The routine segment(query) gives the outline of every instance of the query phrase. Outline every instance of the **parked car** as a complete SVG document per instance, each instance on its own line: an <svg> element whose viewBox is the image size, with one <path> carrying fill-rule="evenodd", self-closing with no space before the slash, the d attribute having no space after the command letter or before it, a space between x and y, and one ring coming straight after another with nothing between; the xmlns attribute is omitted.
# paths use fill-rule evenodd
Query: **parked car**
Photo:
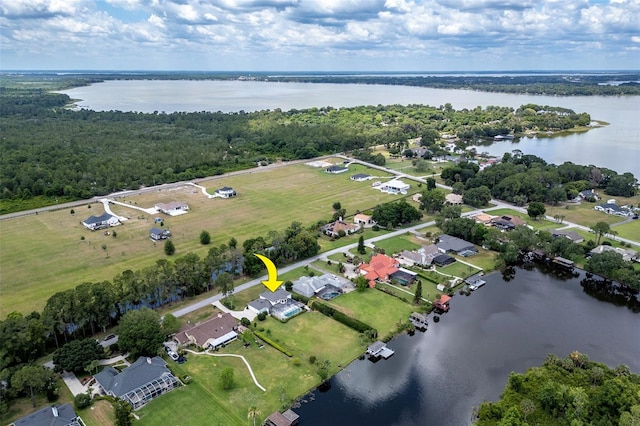
<svg viewBox="0 0 640 426"><path fill-rule="evenodd" d="M176 361L177 363L182 364L186 362L188 360L183 356L179 356L179 357Z"/></svg>
<svg viewBox="0 0 640 426"><path fill-rule="evenodd" d="M169 351L168 354L171 359L175 361L177 361L179 359L179 355L176 353L172 351Z"/></svg>
<svg viewBox="0 0 640 426"><path fill-rule="evenodd" d="M115 338L117 336L113 334L110 334L105 337L104 337L103 341L107 341Z"/></svg>

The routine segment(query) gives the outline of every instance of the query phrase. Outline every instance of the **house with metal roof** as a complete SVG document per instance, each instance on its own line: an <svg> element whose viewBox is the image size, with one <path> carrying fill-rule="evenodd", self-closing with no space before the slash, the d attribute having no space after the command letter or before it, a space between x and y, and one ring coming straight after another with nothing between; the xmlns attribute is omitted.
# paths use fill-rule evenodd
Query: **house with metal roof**
<svg viewBox="0 0 640 426"><path fill-rule="evenodd" d="M161 358L157 356L152 358L141 357L134 363L120 372L111 366L107 366L99 373L94 376L99 389L103 393L123 400L131 405L134 411L153 399L178 387L179 383L177 379L166 366L166 362Z"/></svg>

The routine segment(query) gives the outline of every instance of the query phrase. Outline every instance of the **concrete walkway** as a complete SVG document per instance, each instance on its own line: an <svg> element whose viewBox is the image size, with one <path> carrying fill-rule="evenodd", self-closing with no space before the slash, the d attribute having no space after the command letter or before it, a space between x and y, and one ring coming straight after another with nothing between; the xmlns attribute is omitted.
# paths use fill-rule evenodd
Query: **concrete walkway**
<svg viewBox="0 0 640 426"><path fill-rule="evenodd" d="M244 317L252 321L257 317L256 313L246 308L242 311L233 311L227 308L219 301L214 301L212 305L224 312L232 315L236 319L240 320Z"/></svg>
<svg viewBox="0 0 640 426"><path fill-rule="evenodd" d="M253 380L257 387L266 392L266 388L259 384L249 363L243 356L234 354L214 354L207 351L205 352L196 352L188 349L185 351L197 355L207 355L217 357L231 357L240 358L244 362L248 369Z"/></svg>

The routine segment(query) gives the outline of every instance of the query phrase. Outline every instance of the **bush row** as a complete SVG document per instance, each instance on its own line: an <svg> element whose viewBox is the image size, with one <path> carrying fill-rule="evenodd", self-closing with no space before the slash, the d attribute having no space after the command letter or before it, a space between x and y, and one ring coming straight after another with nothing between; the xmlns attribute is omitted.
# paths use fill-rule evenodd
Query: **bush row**
<svg viewBox="0 0 640 426"><path fill-rule="evenodd" d="M341 323L357 331L357 332L362 333L369 331L373 331L374 335L377 336L377 330L369 325L361 321L351 317L342 312L335 309L316 300L313 303L312 308L318 311L327 316L332 318Z"/></svg>
<svg viewBox="0 0 640 426"><path fill-rule="evenodd" d="M256 336L262 340L266 343L278 350L289 357L292 357L293 355L291 352L279 344L275 342L265 335L259 331L258 330L254 330L254 335Z"/></svg>

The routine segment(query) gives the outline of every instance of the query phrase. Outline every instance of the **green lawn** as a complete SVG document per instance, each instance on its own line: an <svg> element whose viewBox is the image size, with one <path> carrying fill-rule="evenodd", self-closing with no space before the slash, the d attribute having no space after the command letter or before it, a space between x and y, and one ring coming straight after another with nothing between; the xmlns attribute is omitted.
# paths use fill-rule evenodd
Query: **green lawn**
<svg viewBox="0 0 640 426"><path fill-rule="evenodd" d="M455 262L455 263L448 265L444 267L437 267L436 269L441 272L445 274L451 275L462 278L465 278L476 273L480 271L480 270L459 262Z"/></svg>
<svg viewBox="0 0 640 426"><path fill-rule="evenodd" d="M339 200L349 216L370 209L379 204L400 199L395 196L372 189L369 182L354 182L349 179L350 175L361 171L380 176L384 172L370 171L361 165L351 165L349 173L335 175L301 164L272 169L260 168L244 174L208 178L199 182L211 192L222 186L230 186L238 191L238 197L231 199L207 199L196 188L187 186L172 190L161 190L136 196L123 197L117 200L133 206L150 207L157 203L178 200L186 202L190 207L189 214L173 217L165 217L165 228L171 230L176 248L175 258L192 251L204 257L210 247L199 244L199 235L202 230L209 230L214 245L226 243L234 236L240 244L249 237L266 236L270 230L281 231L297 220L306 226L332 217L332 204ZM74 215L68 209L2 221L0 228L0 318L13 311L28 313L34 310L42 310L47 299L54 293L74 287L82 283L109 280L126 269L138 270L166 257L161 245L149 241L148 234L155 216L121 206L111 206L114 213L130 218L125 224L116 228L117 238L86 230L80 222L89 216L105 213L101 203L92 203L90 208L83 206L74 208ZM356 236L335 241L336 246L358 241ZM413 183L410 194L419 190ZM334 245L322 243L324 250Z"/></svg>
<svg viewBox="0 0 640 426"><path fill-rule="evenodd" d="M177 376L191 375L192 382L186 386L175 390L151 402L135 413L141 417L139 424L144 425L166 424L178 419L189 419L188 424L227 425L248 425L247 413L250 406L256 406L261 413L256 419L256 424L260 424L269 414L290 404L294 398L305 393L321 383L316 371L318 366L309 364L309 357L314 354L320 362L330 361L329 371L333 374L363 353L365 349L358 333L317 312L307 312L283 323L270 318L258 324L270 338L283 344L295 354L291 359L267 345L261 348L254 344L245 349L240 342L235 342L218 352L243 355L250 364L259 383L267 389L265 393L254 384L244 363L236 358L189 354L187 363L180 365L170 362L170 366ZM229 391L222 390L219 385L219 372L228 367L234 369L235 388Z"/></svg>
<svg viewBox="0 0 640 426"><path fill-rule="evenodd" d="M637 241L640 241L640 220L634 220L627 223L612 227L611 229L617 232L619 237L630 239Z"/></svg>
<svg viewBox="0 0 640 426"><path fill-rule="evenodd" d="M412 250L419 249L421 246L413 235L404 235L395 237L376 242L375 245L380 248L384 249L386 254L391 255L395 253L398 253L404 250Z"/></svg>
<svg viewBox="0 0 640 426"><path fill-rule="evenodd" d="M354 291L336 298L326 303L359 320L364 322L377 329L380 338L384 338L396 331L396 326L399 321L406 321L415 308L411 305L402 301L395 297L373 289L368 289L363 292Z"/></svg>
<svg viewBox="0 0 640 426"><path fill-rule="evenodd" d="M570 204L566 206L546 206L546 214L551 216L560 215L564 216L565 220L585 226L590 227L601 221L610 224L620 222L625 219L618 216L610 215L594 210L596 205L606 202L607 196L603 195L606 199L594 203L584 202L580 204ZM640 201L640 196L630 197L632 198L615 197L617 204L622 205L628 204L637 205Z"/></svg>

